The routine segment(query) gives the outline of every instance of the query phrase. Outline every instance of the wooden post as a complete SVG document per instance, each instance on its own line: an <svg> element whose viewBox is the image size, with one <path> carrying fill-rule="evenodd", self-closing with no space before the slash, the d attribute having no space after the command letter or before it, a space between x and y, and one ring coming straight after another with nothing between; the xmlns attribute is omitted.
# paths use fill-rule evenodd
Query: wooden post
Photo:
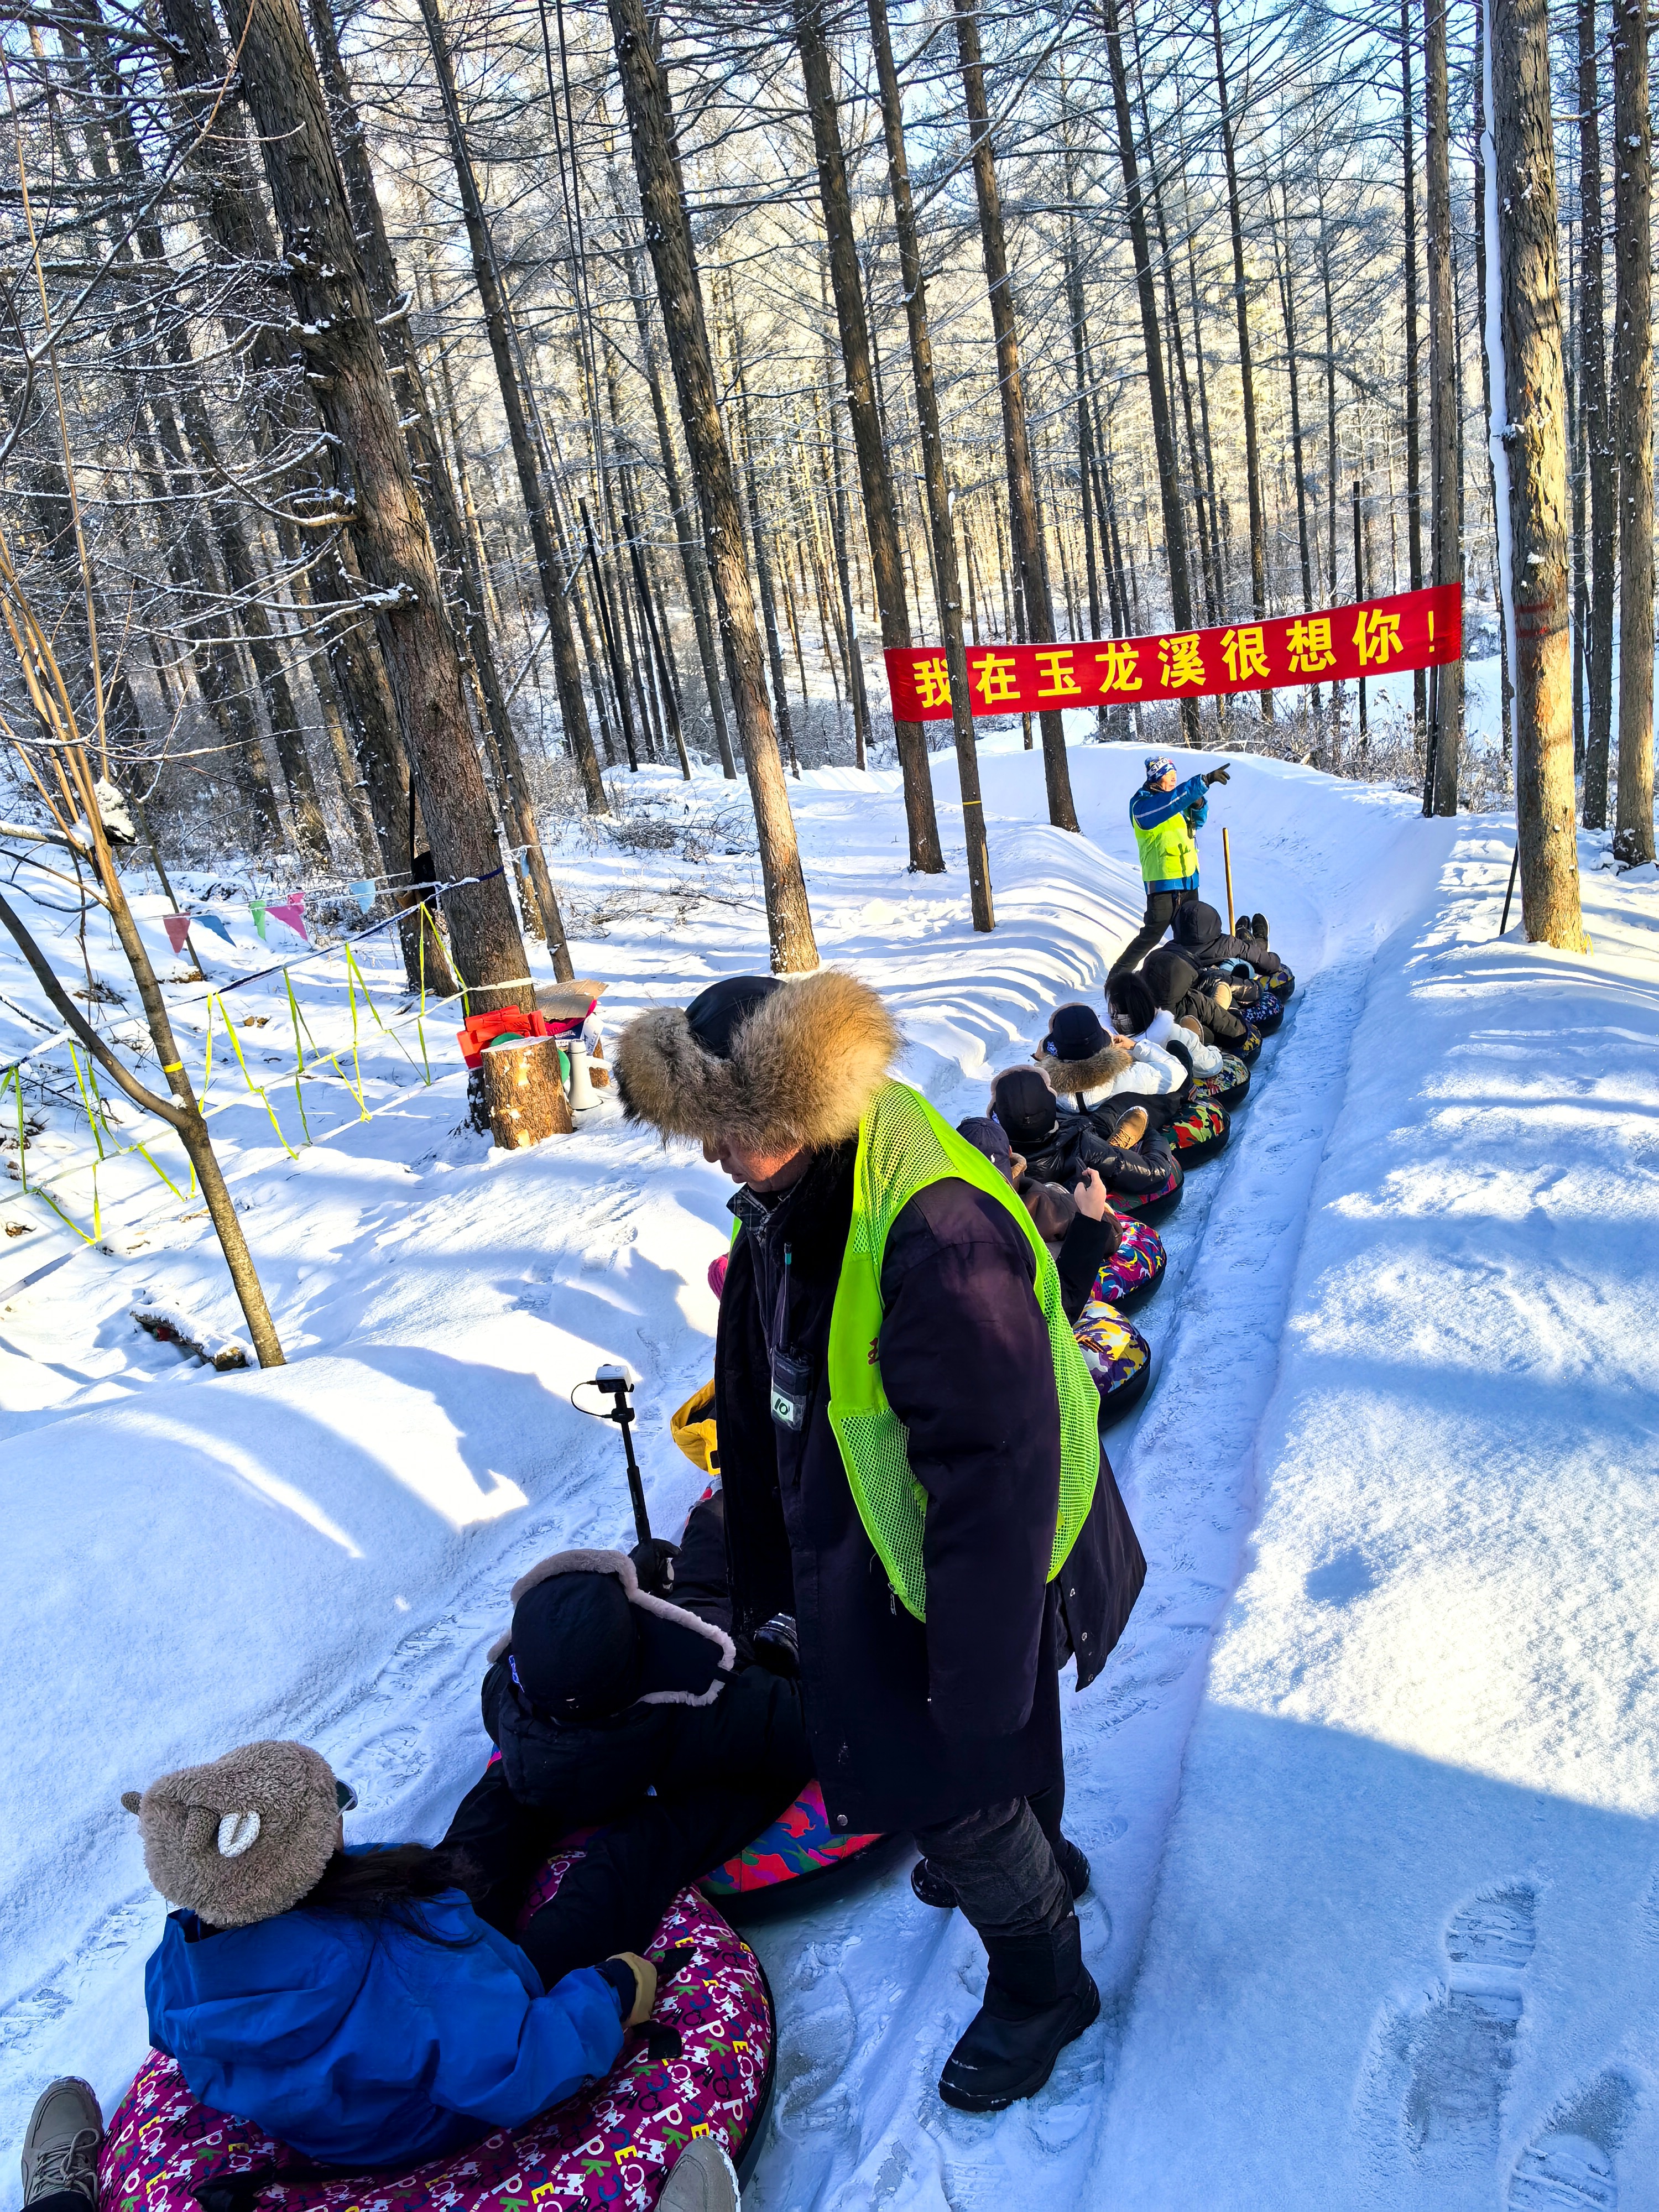
<svg viewBox="0 0 1659 2212"><path fill-rule="evenodd" d="M1228 829L1224 827L1222 832L1228 923L1228 935L1233 934L1234 902L1231 866L1230 841Z"/></svg>
<svg viewBox="0 0 1659 2212"><path fill-rule="evenodd" d="M483 1054L483 1087L495 1143L505 1152L528 1147L555 1133L572 1133L574 1123L560 1073L558 1040L514 1036L494 1041Z"/></svg>

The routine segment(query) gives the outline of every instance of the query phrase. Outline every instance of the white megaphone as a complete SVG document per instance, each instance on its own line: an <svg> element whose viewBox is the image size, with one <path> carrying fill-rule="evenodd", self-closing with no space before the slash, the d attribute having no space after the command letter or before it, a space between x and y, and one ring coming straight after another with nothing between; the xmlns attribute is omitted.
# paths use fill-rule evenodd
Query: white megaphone
<svg viewBox="0 0 1659 2212"><path fill-rule="evenodd" d="M589 1056L586 1042L579 1034L571 1037L568 1046L569 1070L568 1101L573 1115L594 1108L599 1103L589 1073Z"/></svg>

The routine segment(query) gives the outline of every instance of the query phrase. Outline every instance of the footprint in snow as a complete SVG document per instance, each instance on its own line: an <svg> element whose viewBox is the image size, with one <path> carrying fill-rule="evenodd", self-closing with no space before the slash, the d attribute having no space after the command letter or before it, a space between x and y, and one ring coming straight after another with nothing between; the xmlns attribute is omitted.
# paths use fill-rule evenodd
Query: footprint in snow
<svg viewBox="0 0 1659 2212"><path fill-rule="evenodd" d="M1617 2212L1619 2198L1614 2156L1637 2100L1633 2085L1624 2073L1610 2070L1558 2106L1540 2134L1522 2154L1511 2175L1506 2200L1507 2212Z"/></svg>
<svg viewBox="0 0 1659 2212"><path fill-rule="evenodd" d="M1500 2116L1523 2005L1522 1979L1535 1944L1535 1896L1529 1887L1518 1884L1486 1893L1454 1913L1444 1938L1449 1969L1445 1984L1424 2009L1395 2023L1396 2050L1407 2064L1407 2080L1402 2118L1407 2137L1419 2156L1497 2150Z"/></svg>

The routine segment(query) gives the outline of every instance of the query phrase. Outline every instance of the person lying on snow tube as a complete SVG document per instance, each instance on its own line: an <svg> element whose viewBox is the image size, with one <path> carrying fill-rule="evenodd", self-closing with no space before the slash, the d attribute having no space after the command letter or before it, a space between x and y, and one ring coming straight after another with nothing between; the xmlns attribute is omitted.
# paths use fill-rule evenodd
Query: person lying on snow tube
<svg viewBox="0 0 1659 2212"><path fill-rule="evenodd" d="M588 1957L643 1948L678 1891L742 1850L792 1803L812 1773L790 1637L754 1647L775 1665L741 1664L731 1636L695 1613L640 1588L633 1560L619 1552L571 1551L546 1558L514 1584L512 1628L493 1646L481 1696L484 1726L501 1754L462 1802L443 1840L478 1870L478 1914L502 1934L511 1934L533 1871L572 1831L599 1826L552 1900L532 1918L518 1940L549 1984Z"/></svg>
<svg viewBox="0 0 1659 2212"><path fill-rule="evenodd" d="M1205 1042L1218 1046L1249 1061L1260 1051L1260 1042L1232 1007L1230 988L1206 989L1197 969L1171 946L1164 946L1149 954L1137 972L1152 994L1155 1006L1170 1012L1180 1022L1197 1020ZM1109 1007L1123 978L1117 975L1108 981L1108 1003Z"/></svg>
<svg viewBox="0 0 1659 2212"><path fill-rule="evenodd" d="M1221 914L1214 907L1199 899L1183 906L1174 917L1173 948L1200 971L1219 969L1231 963L1245 963L1254 972L1267 975L1282 965L1268 946L1265 916L1240 916L1237 934L1224 930Z"/></svg>
<svg viewBox="0 0 1659 2212"><path fill-rule="evenodd" d="M1060 1007L1050 1018L1048 1032L1033 1057L1045 1079L1071 1109L1087 1114L1109 1142L1113 1131L1101 1118L1115 1099L1139 1097L1152 1127L1161 1131L1186 1170L1220 1152L1228 1142L1227 1113L1212 1100L1193 1098L1194 1066L1182 1040L1191 1032L1172 1030L1167 1046L1130 1042L1105 1030L1091 1006L1079 1003Z"/></svg>
<svg viewBox="0 0 1659 2212"><path fill-rule="evenodd" d="M1210 1099L1231 1114L1244 1103L1250 1088L1250 1069L1243 1059L1205 1040L1197 1018L1188 1015L1179 1018L1158 1004L1143 975L1133 973L1112 978L1109 983L1109 1007L1115 1030L1123 1036L1169 1048L1173 1045L1191 1060L1194 1072L1190 1096Z"/></svg>
<svg viewBox="0 0 1659 2212"><path fill-rule="evenodd" d="M915 1091L889 1076L901 1040L881 1000L855 978L830 969L795 981L744 975L713 985L683 1011L662 1007L638 1015L618 1040L612 1072L627 1117L697 1142L739 1187L715 1345L716 1411L735 1622L746 1633L781 1612L796 1617L806 1727L830 1820L838 1829L908 1832L988 1947L985 2002L945 2063L939 2094L963 2110L993 2112L1041 2089L1063 2047L1086 2030L1100 2009L1066 1875L1034 1800L1052 1805L1064 1777L1054 1650L1062 1636L1078 1652L1079 1687L1092 1680L1120 1635L1145 1576L1144 1559L1099 1447L1097 1395L1063 1312L1054 1262L1006 1182Z"/></svg>
<svg viewBox="0 0 1659 2212"><path fill-rule="evenodd" d="M1183 1172L1164 1138L1144 1127L1144 1110L1136 1103L1118 1121L1116 1141L1109 1140L1089 1115L1061 1109L1039 1069L1029 1066L1000 1072L992 1083L991 1112L1036 1178L1073 1188L1087 1168L1098 1170L1116 1209L1151 1220L1170 1210L1180 1198Z"/></svg>
<svg viewBox="0 0 1659 2212"><path fill-rule="evenodd" d="M523 1950L473 1911L463 1855L417 1844L346 1849L342 1814L356 1802L317 1751L294 1741L246 1744L209 1765L174 1771L121 1800L139 1819L148 1876L173 1909L144 1975L150 2044L173 2059L197 2100L258 2127L305 2157L343 2169L408 2166L459 2153L498 2129L513 2129L609 2073L623 2049L625 2029L647 2020L656 2000L656 1968L631 1952L593 1959L549 1984ZM53 2177L96 2199L76 2143L101 2122L60 2094L55 2113L43 2098L31 2125L35 2184ZM663 2209L695 2205L696 2171L657 2199ZM68 2154L50 2155L47 2136L72 2135Z"/></svg>
<svg viewBox="0 0 1659 2212"><path fill-rule="evenodd" d="M1055 1261L1060 1281L1063 1307L1101 1398L1101 1422L1117 1419L1143 1395L1150 1374L1150 1346L1114 1305L1104 1274L1116 1237L1115 1224L1098 1173L1087 1169L1073 1193L1030 1176L1024 1161L1012 1152L1006 1135L997 1121L972 1116L958 1124L958 1133L976 1146L1016 1188ZM1087 1886L1087 1862L1068 1840L1060 1852L1075 1897ZM1074 1854L1074 1863L1067 1866L1064 1853Z"/></svg>

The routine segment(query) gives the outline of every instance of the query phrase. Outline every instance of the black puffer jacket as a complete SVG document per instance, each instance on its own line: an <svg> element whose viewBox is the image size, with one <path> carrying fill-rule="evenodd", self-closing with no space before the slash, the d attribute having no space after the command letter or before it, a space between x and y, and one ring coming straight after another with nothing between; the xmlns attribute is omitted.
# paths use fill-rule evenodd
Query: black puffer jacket
<svg viewBox="0 0 1659 2212"><path fill-rule="evenodd" d="M1177 909L1173 926L1174 946L1187 961L1199 970L1213 969L1230 960L1243 960L1259 973L1271 973L1279 963L1265 942L1252 937L1230 934L1223 929L1221 914L1212 905L1194 900Z"/></svg>
<svg viewBox="0 0 1659 2212"><path fill-rule="evenodd" d="M1103 1458L1091 1517L1058 1583L1046 1581L1058 1492L1060 1422L1047 1334L1034 1292L1035 1255L1018 1224L993 1197L952 1178L918 1194L894 1223L884 1258L879 1345L884 1388L908 1430L910 1465L929 1495L925 1548L928 1620L921 1624L897 1603L858 1514L828 1416L827 1349L830 1314L852 1217L852 1144L826 1153L769 1213L746 1192L733 1203L745 1225L734 1248L720 1303L715 1387L736 1632L741 1639L778 1611L797 1617L807 1729L832 1823L846 1831L908 1829L1050 1787L1063 1773L1054 1655L1069 1643L1080 1653L1079 1682L1091 1679L1118 1637L1144 1577L1144 1562ZM806 1372L805 1419L798 1431L773 1421L768 1338L779 1329ZM786 1245L789 1252L787 1316L780 1303Z"/></svg>
<svg viewBox="0 0 1659 2212"><path fill-rule="evenodd" d="M1170 1177L1172 1158L1164 1134L1151 1128L1135 1147L1125 1148L1109 1142L1088 1114L1059 1111L1053 1132L1023 1154L1028 1174L1071 1190L1088 1167L1097 1169L1109 1189L1132 1197L1158 1189Z"/></svg>
<svg viewBox="0 0 1659 2212"><path fill-rule="evenodd" d="M1204 1040L1233 1050L1249 1036L1247 1025L1231 1010L1220 1007L1203 989L1200 971L1185 955L1167 945L1148 953L1139 971L1152 990L1157 1004L1180 1018L1187 1016L1198 1020L1206 1034Z"/></svg>

